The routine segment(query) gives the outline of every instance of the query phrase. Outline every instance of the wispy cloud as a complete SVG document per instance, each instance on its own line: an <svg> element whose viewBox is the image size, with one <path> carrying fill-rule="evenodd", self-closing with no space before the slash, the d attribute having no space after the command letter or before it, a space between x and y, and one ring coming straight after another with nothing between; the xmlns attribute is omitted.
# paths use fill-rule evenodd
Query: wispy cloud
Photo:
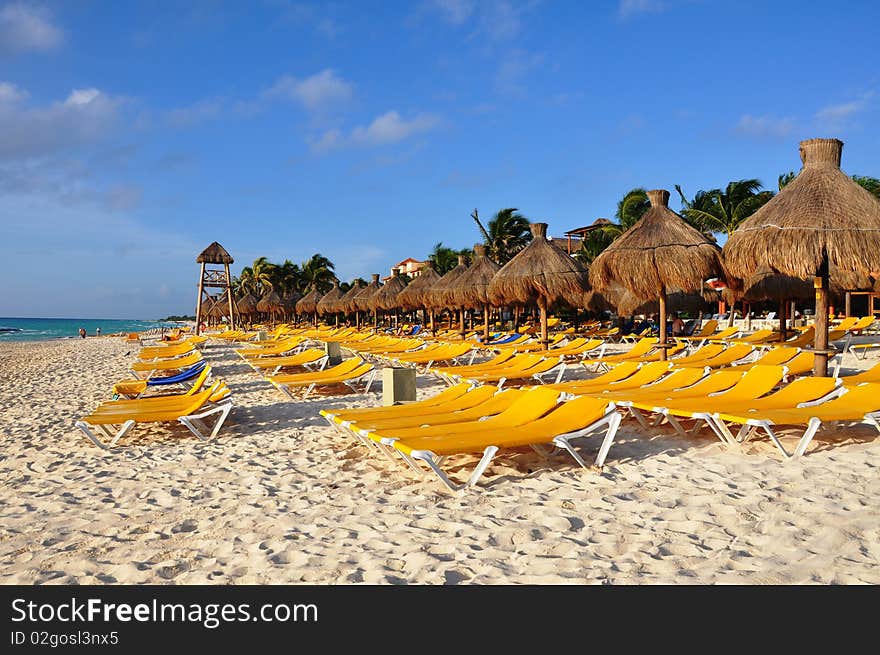
<svg viewBox="0 0 880 655"><path fill-rule="evenodd" d="M0 133L3 137L0 141L0 160L20 159L45 155L61 151L80 144L98 142L112 132L116 124L124 98L110 95L96 88L73 89L64 100L41 106L30 106L25 102L29 96L28 92L7 82L0 82Z"/></svg>
<svg viewBox="0 0 880 655"><path fill-rule="evenodd" d="M165 116L166 120L171 126L181 128L190 127L216 119L225 111L226 105L226 101L221 98L212 98L199 100L189 105L172 109L166 112Z"/></svg>
<svg viewBox="0 0 880 655"><path fill-rule="evenodd" d="M439 125L440 119L435 115L427 113L420 113L407 120L400 115L396 110L391 110L379 116L367 125L354 127L347 135L337 128L326 131L319 136L309 139L309 144L313 152L321 153L353 146L378 146L400 142L414 135L428 131Z"/></svg>
<svg viewBox="0 0 880 655"><path fill-rule="evenodd" d="M9 54L30 51L47 51L57 48L63 41L64 35L62 30L54 24L52 14L46 9L42 7L20 3L11 3L0 8L0 53Z"/></svg>
<svg viewBox="0 0 880 655"><path fill-rule="evenodd" d="M734 132L743 136L760 139L774 139L788 137L796 127L795 119L791 117L776 117L768 115L755 116L750 114L744 114L734 127Z"/></svg>
<svg viewBox="0 0 880 655"><path fill-rule="evenodd" d="M666 2L659 0L620 0L618 8L618 15L624 19L632 17L640 14L651 13L658 13L667 8Z"/></svg>
<svg viewBox="0 0 880 655"><path fill-rule="evenodd" d="M541 53L533 53L520 49L511 49L504 52L496 77L496 85L500 91L519 93L523 91L524 79L530 74L541 66L545 61L545 56Z"/></svg>
<svg viewBox="0 0 880 655"><path fill-rule="evenodd" d="M265 96L270 99L284 99L298 103L308 110L313 112L344 104L353 97L354 87L352 83L342 78L332 69L325 69L308 77L300 79L290 75L285 75L280 78L265 92Z"/></svg>
<svg viewBox="0 0 880 655"><path fill-rule="evenodd" d="M457 25L463 24L472 14L474 10L474 4L473 0L432 0L431 4L441 15L445 20L452 24Z"/></svg>
<svg viewBox="0 0 880 655"><path fill-rule="evenodd" d="M868 109L870 100L874 96L873 92L868 92L861 95L858 99L848 102L831 105L824 107L817 111L814 117L815 121L824 129L841 129L845 127L860 113Z"/></svg>

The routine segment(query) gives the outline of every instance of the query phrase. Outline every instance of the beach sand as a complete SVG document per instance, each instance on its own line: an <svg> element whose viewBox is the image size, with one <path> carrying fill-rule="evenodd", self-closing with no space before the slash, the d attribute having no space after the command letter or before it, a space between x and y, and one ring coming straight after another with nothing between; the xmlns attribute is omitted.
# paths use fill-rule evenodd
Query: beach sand
<svg viewBox="0 0 880 655"><path fill-rule="evenodd" d="M376 394L289 401L239 361L228 346L209 346L204 354L234 390L235 408L217 440L202 444L180 426L139 427L113 451L105 452L88 442L72 423L108 397L113 382L124 377L137 349L119 337L0 346L0 524L0 582L32 584L143 583L483 583L668 583L701 584L880 583L880 474L880 437L869 427L820 431L803 460L785 463L765 438L749 443L741 453L727 451L707 432L684 440L667 428L644 431L625 420L603 473L580 470L567 454L542 459L530 451L503 454L492 464L478 489L452 495L433 477L421 478L334 431L316 414L321 407L378 404ZM441 387L420 375L420 397ZM594 458L599 439L583 442L586 455ZM469 469L477 459L467 456L449 464Z"/></svg>

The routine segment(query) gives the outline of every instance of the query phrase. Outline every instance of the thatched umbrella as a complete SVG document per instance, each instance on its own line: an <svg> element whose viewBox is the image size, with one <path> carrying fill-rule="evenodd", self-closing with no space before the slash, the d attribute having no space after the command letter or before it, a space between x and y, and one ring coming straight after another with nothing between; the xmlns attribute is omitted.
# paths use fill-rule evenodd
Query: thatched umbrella
<svg viewBox="0 0 880 655"><path fill-rule="evenodd" d="M257 304L257 310L262 313L271 314L273 319L275 312L283 310L283 302L279 293L273 290L261 297Z"/></svg>
<svg viewBox="0 0 880 655"><path fill-rule="evenodd" d="M230 315L228 301L224 293L224 295L214 299L213 303L207 311L206 315L212 318L218 319L218 321L224 318L233 319ZM233 304L234 310L232 311L238 312Z"/></svg>
<svg viewBox="0 0 880 655"><path fill-rule="evenodd" d="M540 311L541 329L541 340L545 348L548 344L547 327L547 307L554 302L563 301L575 307L582 303L584 293L589 287L587 272L577 260L549 241L546 236L547 223L533 223L530 227L533 237L532 241L497 272L488 286L488 299L491 304L496 305L537 303Z"/></svg>
<svg viewBox="0 0 880 655"><path fill-rule="evenodd" d="M296 304L297 313L302 314L313 314L314 316L315 325L317 325L318 320L317 309L317 305L323 296L316 288L312 288L309 292L302 297Z"/></svg>
<svg viewBox="0 0 880 655"><path fill-rule="evenodd" d="M343 293L339 286L338 280L334 280L332 288L320 300L316 305L317 311L323 315L332 314L336 314L336 325L338 326L339 320L338 313L340 311L339 305L343 296Z"/></svg>
<svg viewBox="0 0 880 655"><path fill-rule="evenodd" d="M369 311L372 309L371 304L371 299L381 288L379 280L379 274L372 274L371 281L353 298L353 305L357 311ZM374 327L378 327L378 313L374 313Z"/></svg>
<svg viewBox="0 0 880 655"><path fill-rule="evenodd" d="M487 247L482 244L475 244L474 249L475 258L471 267L454 281L450 289L449 294L454 304L462 307L477 308L482 308L484 315L484 342L489 340L489 315L490 305L488 297L488 287L491 280L501 267L487 256Z"/></svg>
<svg viewBox="0 0 880 655"><path fill-rule="evenodd" d="M295 290L291 290L282 295L282 309L288 317L293 317L296 313L296 305L302 296Z"/></svg>
<svg viewBox="0 0 880 655"><path fill-rule="evenodd" d="M357 329L360 326L359 321L360 318L359 313L354 303L354 299L364 288L364 286L360 280L355 280L352 284L351 288L342 296L339 303L340 311L347 313L355 313L355 322Z"/></svg>
<svg viewBox="0 0 880 655"><path fill-rule="evenodd" d="M800 173L775 196L739 226L724 245L725 261L732 273L741 278L748 278L763 265L768 265L776 272L800 278L813 277L816 301L816 335L814 345L814 376L825 376L827 372L828 344L828 308L829 270L832 266L841 272L854 272L867 275L880 270L880 202L840 170L843 142L836 139L811 139L800 142L800 155L803 165Z"/></svg>
<svg viewBox="0 0 880 655"><path fill-rule="evenodd" d="M426 307L437 310L441 310L445 308L453 309L448 292L457 279L465 273L468 269L466 259L464 255L459 255L457 266L450 270L437 281L429 288L422 292L421 297L422 301ZM460 310L460 328L462 335L465 331L464 322L464 311Z"/></svg>
<svg viewBox="0 0 880 655"><path fill-rule="evenodd" d="M418 276L413 281L409 283L405 289L398 294L397 301L405 312L425 307L422 301L422 294L442 278L433 268L433 262L428 260ZM433 334L434 328L434 314L433 309L430 309L430 329Z"/></svg>
<svg viewBox="0 0 880 655"><path fill-rule="evenodd" d="M236 302L236 307L240 315L251 315L257 311L257 300L251 293L247 293Z"/></svg>
<svg viewBox="0 0 880 655"><path fill-rule="evenodd" d="M401 278L397 269L393 269L391 278L387 281L371 299L371 305L378 315L379 310L389 311L393 309L398 309L400 305L397 300L398 295L406 288L406 282Z"/></svg>
<svg viewBox="0 0 880 655"><path fill-rule="evenodd" d="M702 233L688 224L668 207L669 192L665 190L651 190L647 192L651 207L642 218L618 238L593 261L590 267L590 280L594 286L603 289L616 282L627 289L640 301L658 299L660 319L659 345L662 359L666 358L667 293L672 290L695 292L701 290L705 279L724 275L719 248Z"/></svg>

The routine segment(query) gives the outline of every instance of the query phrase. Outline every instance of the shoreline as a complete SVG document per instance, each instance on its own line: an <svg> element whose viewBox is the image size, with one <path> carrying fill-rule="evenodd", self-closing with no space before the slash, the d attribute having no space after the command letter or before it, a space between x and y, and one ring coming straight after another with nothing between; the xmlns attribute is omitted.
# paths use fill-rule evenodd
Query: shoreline
<svg viewBox="0 0 880 655"><path fill-rule="evenodd" d="M649 434L625 420L604 472L582 471L566 455L542 459L530 451L512 451L496 458L478 489L457 495L446 493L432 477L419 478L340 435L316 415L319 408L379 404L378 396L351 395L289 402L238 360L229 346L209 346L203 354L233 390L235 407L217 440L204 444L175 427L139 427L112 452L89 445L72 423L109 397L111 383L124 378L137 347L118 338L16 343L0 350L0 411L4 416L0 457L0 520L7 529L0 541L0 582L30 584L202 583L429 584L655 584L777 584L880 583L880 529L876 522L880 436L866 428L822 430L804 459L783 464L775 448L763 439L748 443L743 453L727 452L715 438L701 433L683 440L664 427ZM441 388L419 375L420 398ZM584 456L594 458L599 443L586 441ZM462 457L458 477L476 461Z"/></svg>

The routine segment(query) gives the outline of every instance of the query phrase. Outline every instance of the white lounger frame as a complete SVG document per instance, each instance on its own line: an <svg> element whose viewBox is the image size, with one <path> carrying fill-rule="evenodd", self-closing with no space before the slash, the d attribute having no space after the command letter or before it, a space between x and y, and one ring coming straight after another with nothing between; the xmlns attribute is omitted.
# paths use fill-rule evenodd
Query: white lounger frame
<svg viewBox="0 0 880 655"><path fill-rule="evenodd" d="M231 399L224 399L205 411L195 414L179 417L178 421L202 441L209 441L216 437L230 412L233 405ZM108 450L114 446L119 440L126 436L137 423L133 420L128 420L121 424L100 424L92 426L85 421L75 421L75 427L79 428L94 444L103 449ZM205 423L204 419L215 414L219 415L212 429ZM104 435L106 441L100 438L95 432L96 431Z"/></svg>

